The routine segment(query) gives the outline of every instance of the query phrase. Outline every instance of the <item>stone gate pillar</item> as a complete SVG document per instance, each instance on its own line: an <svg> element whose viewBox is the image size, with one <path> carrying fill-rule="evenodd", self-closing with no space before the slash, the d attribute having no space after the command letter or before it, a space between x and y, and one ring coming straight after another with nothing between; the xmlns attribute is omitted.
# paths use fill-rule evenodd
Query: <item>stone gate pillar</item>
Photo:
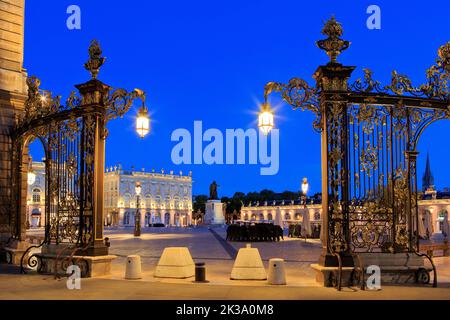
<svg viewBox="0 0 450 320"><path fill-rule="evenodd" d="M26 73L23 68L24 36L24 0L1 0L0 3L0 113L0 245L11 237L11 232L10 228L11 222L11 198L12 194L11 185L11 164L12 144L10 135L12 129L15 124L16 115L23 111L25 101L27 97L26 92ZM22 200L26 203L26 199ZM22 224L24 228L26 224Z"/></svg>

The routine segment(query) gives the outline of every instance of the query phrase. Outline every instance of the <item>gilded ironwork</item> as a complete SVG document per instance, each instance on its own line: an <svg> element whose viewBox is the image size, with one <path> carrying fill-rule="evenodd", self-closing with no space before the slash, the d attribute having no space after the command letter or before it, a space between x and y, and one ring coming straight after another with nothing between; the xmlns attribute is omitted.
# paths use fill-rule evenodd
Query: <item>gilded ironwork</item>
<svg viewBox="0 0 450 320"><path fill-rule="evenodd" d="M322 34L329 37L326 39L317 41L317 46L326 52L330 59L330 63L337 63L337 58L344 50L348 49L351 43L347 41L340 38L343 34L343 29L341 24L335 20L334 15L331 19L326 22L322 31Z"/></svg>
<svg viewBox="0 0 450 320"><path fill-rule="evenodd" d="M17 238L23 228L21 205L25 170L22 165L26 149L31 140L37 138L43 143L45 154L46 174L45 239L43 244L64 244L79 251L93 246L101 232L95 231L95 225L101 217L98 213L97 200L95 196L99 191L96 181L98 172L104 172L101 166L105 164L98 157L98 148L102 149L99 145L106 136L106 123L110 120L124 115L130 108L134 100L138 98L145 104L145 93L139 89L129 92L123 89L114 90L96 79L100 68L105 61L98 41L93 40L89 49L89 60L84 66L91 74L93 79L86 83L78 86L79 94L73 91L62 106L60 97L53 97L51 93L40 89L40 80L35 76L27 78L28 96L23 114L18 120L13 135L13 192L11 223L14 229L13 235ZM36 266L38 257L34 256L25 262L31 267Z"/></svg>
<svg viewBox="0 0 450 320"><path fill-rule="evenodd" d="M105 62L107 58L102 57L102 51L100 47L99 43L97 40L93 40L90 45L89 50L89 58L88 62L84 65L85 69L89 71L91 73L92 79L97 79L98 74L100 69Z"/></svg>
<svg viewBox="0 0 450 320"><path fill-rule="evenodd" d="M316 89L309 86L305 80L298 78L293 78L286 84L275 82L270 82L266 84L264 94L266 104L269 96L273 92L281 92L283 99L292 106L294 110L299 109L312 111L316 116L316 118L313 125L315 130L321 131L322 121L321 111Z"/></svg>
<svg viewBox="0 0 450 320"><path fill-rule="evenodd" d="M438 57L435 64L426 71L426 76L427 82L417 87L414 86L408 76L401 74L394 70L391 74L391 83L383 87L380 82L373 79L373 72L369 69L363 69L364 73L364 79L358 79L349 87L356 92L364 92L366 93L373 92L381 94L387 94L392 93L399 96L404 95L409 95L419 97L426 97L432 99L438 99L450 102L449 87L450 89L450 69L449 65L450 57L450 41L438 48Z"/></svg>
<svg viewBox="0 0 450 320"><path fill-rule="evenodd" d="M337 259L340 267L344 261L338 257L351 256L360 252L416 252L418 248L418 225L416 149L419 138L427 126L440 119L450 119L449 73L450 69L450 42L439 48L437 61L426 73L427 83L416 87L408 77L395 71L391 75L391 83L384 85L374 79L371 69L364 69L364 77L351 84L347 83L355 67L347 67L337 63L337 56L351 44L342 39L343 27L332 17L321 32L329 37L316 43L329 55L330 61L327 65L319 67L314 76L317 83L314 89L301 79L294 78L287 84L269 82L265 88L265 101L271 92L280 92L284 100L295 108L313 111L316 115L315 128L323 130L322 134L324 149L322 163L326 186L323 191L326 220L324 243L328 254Z"/></svg>

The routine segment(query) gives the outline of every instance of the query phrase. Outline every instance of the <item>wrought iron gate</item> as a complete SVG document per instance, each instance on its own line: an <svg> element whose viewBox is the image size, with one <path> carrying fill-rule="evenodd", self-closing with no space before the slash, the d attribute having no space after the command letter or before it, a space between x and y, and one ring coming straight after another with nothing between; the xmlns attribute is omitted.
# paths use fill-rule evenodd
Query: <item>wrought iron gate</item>
<svg viewBox="0 0 450 320"><path fill-rule="evenodd" d="M295 109L310 110L316 114L314 128L322 134L322 195L324 218L323 265L336 265L336 255L346 263L345 259L358 252L418 252L418 205L416 161L418 153L416 149L421 134L427 126L440 119L450 119L450 42L440 47L436 63L426 71L427 83L418 87L413 86L411 80L393 70L391 84L384 86L374 80L370 70L364 69L364 77L351 84L347 81L356 67L345 66L337 62L338 55L350 46L349 42L341 39L344 30L334 17L326 23L322 32L328 38L317 42L318 47L326 51L331 60L328 64L319 67L314 75L316 87L309 86L307 82L298 78L291 79L287 84L271 82L265 86L265 104L271 92L281 92L282 98ZM348 259L349 265L354 263Z"/></svg>
<svg viewBox="0 0 450 320"><path fill-rule="evenodd" d="M109 120L123 116L130 108L134 100L139 97L145 103L145 93L137 89L131 92L121 89L115 90L96 79L100 68L105 61L97 41L93 41L89 49L90 58L85 67L92 74L92 80L76 86L80 94L73 92L62 106L60 102L61 98L52 96L50 92L40 90L40 80L36 77L27 78L28 96L23 115L18 119L18 123L13 135L13 166L12 170L13 200L11 222L14 237L20 239L24 232L25 202L27 174L24 161L27 147L30 141L37 138L42 142L45 152L46 183L45 214L45 240L41 245L59 245L64 244L84 255L106 255L108 251L103 238L103 183L105 148L105 141L108 134L106 124Z"/></svg>

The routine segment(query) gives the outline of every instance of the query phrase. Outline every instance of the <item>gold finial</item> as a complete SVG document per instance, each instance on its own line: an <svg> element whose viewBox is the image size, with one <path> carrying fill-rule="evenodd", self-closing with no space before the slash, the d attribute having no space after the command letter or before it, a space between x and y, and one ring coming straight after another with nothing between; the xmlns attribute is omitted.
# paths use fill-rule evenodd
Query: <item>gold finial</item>
<svg viewBox="0 0 450 320"><path fill-rule="evenodd" d="M99 71L101 67L105 62L106 58L102 57L102 51L100 47L99 43L97 40L93 40L90 45L89 50L89 58L88 62L84 65L85 69L87 70L91 73L92 79L96 79L98 75Z"/></svg>
<svg viewBox="0 0 450 320"><path fill-rule="evenodd" d="M345 50L350 46L350 42L344 40L340 38L343 34L343 29L341 24L337 21L333 15L327 22L326 21L321 33L329 37L326 39L320 40L316 42L317 46L321 49L325 51L329 57L332 64L337 63L337 57Z"/></svg>

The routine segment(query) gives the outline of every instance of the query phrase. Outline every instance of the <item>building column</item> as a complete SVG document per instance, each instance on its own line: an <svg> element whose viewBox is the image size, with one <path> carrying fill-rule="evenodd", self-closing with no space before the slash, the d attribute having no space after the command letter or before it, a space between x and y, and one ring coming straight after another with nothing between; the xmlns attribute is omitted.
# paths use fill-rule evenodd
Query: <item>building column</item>
<svg viewBox="0 0 450 320"><path fill-rule="evenodd" d="M170 225L173 226L175 225L175 212L172 210L170 210Z"/></svg>
<svg viewBox="0 0 450 320"><path fill-rule="evenodd" d="M124 226L124 212L125 212L123 208L120 208L118 211L118 225L120 226Z"/></svg>

